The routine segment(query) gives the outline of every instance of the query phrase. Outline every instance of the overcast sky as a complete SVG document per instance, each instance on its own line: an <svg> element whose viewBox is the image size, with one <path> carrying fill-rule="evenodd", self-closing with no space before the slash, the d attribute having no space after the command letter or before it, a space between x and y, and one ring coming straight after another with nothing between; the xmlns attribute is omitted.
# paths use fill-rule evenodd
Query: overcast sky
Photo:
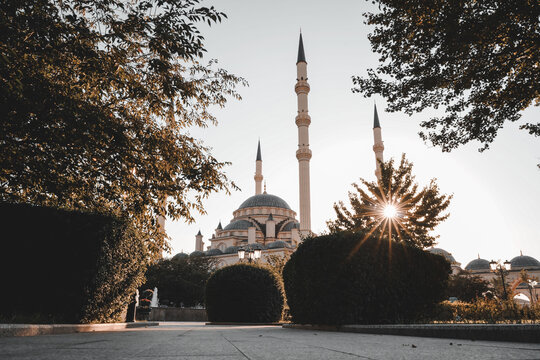
<svg viewBox="0 0 540 360"><path fill-rule="evenodd" d="M225 109L215 110L220 125L204 129L191 129L189 133L203 140L219 160L232 162L225 172L242 189L230 195L215 194L204 203L208 214L197 216L195 224L168 221L166 226L174 253L194 251L195 235L200 229L206 241L221 220L224 227L232 218L232 213L245 199L254 194L254 176L257 139L261 139L263 170L269 193L280 196L297 212L299 208L297 146L297 128L295 124L297 109L296 95L294 91L299 28L302 28L310 84L309 109L312 120L310 128L310 144L313 154L311 162L311 207L312 231L319 232L326 230L326 221L334 218L333 202L347 199L347 194L360 176L373 181L375 164L373 147L373 102L377 102L385 147L384 158L399 158L403 152L414 165L414 173L422 186L435 177L442 192L454 195L450 209L451 217L438 227L439 241L437 246L448 250L464 266L479 254L484 259L506 260L523 253L540 259L540 171L536 165L540 162L540 140L517 128L525 122L537 122L540 118L539 107L528 108L519 123L507 124L487 152L478 153L479 144L470 144L450 153L442 153L440 149L424 144L417 134L420 130L419 123L436 113L428 111L410 117L401 113L386 113L384 98L367 98L351 92L351 75L365 75L368 68L377 66L378 57L371 50L367 36L371 28L364 24L362 13L374 9L369 1L266 1L231 0L212 3L228 15L228 20L215 26L201 28L206 38L207 58L219 59L219 66L247 79L251 86L240 89L243 101L231 100Z"/></svg>

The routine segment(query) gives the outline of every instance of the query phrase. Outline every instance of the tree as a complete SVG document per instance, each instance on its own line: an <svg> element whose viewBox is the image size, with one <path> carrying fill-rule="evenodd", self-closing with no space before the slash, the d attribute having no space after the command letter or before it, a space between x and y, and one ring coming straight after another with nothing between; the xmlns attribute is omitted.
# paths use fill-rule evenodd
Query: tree
<svg viewBox="0 0 540 360"><path fill-rule="evenodd" d="M167 300L166 305L172 304L176 306L182 305L189 307L204 303L204 295L206 282L214 269L215 261L210 257L200 256L198 257L188 257L182 258L176 257L159 261L150 266L146 274L146 282L140 289L148 289L158 288L158 293L162 303Z"/></svg>
<svg viewBox="0 0 540 360"><path fill-rule="evenodd" d="M388 99L388 111L403 111L409 115L431 107L444 109L444 115L420 123L426 131L420 133L422 138L448 151L475 140L482 144L480 151L486 150L506 121L515 122L521 117L519 112L533 104L540 105L540 69L538 61L540 57L540 2L532 0L500 1L484 0L445 1L378 0L380 13L365 13L368 24L376 26L369 37L373 50L380 55L380 65L374 70L369 68L367 77L353 76L354 92L360 92L367 96L379 94ZM535 136L540 136L540 123L526 123L520 127Z"/></svg>
<svg viewBox="0 0 540 360"><path fill-rule="evenodd" d="M430 232L440 223L448 218L449 214L443 212L448 208L452 195L441 194L434 178L429 184L420 190L412 173L413 164L409 162L403 153L399 167L395 166L393 158L386 162L380 162L381 168L381 180L376 182L370 182L360 177L361 185L353 184L356 192L349 192L350 210L341 202L333 204L338 218L327 222L330 232L349 231L355 232L365 230L369 232L367 237L373 234L381 238L386 237L396 241L403 241L417 247L424 248L433 245L437 237Z"/></svg>
<svg viewBox="0 0 540 360"><path fill-rule="evenodd" d="M529 274L527 270L522 269L518 278L514 282L511 287L511 291L514 296L517 293L516 288L524 282L527 286L531 303L532 304L536 303L537 297L533 286L533 282L537 284L538 280L538 277Z"/></svg>
<svg viewBox="0 0 540 360"><path fill-rule="evenodd" d="M71 209L128 214L147 237L149 251L156 256L168 245L155 220L157 215L193 220L192 211L204 212L202 200L215 191L228 191L236 186L221 171L227 163L218 161L201 142L188 134L187 128L217 123L208 110L214 106L225 106L228 97L241 98L234 88L246 81L216 67L214 60L206 64L199 62L204 53L203 38L195 24L220 22L226 14L198 4L200 0L143 0L133 1L111 0L24 0L1 2L0 10L0 154L0 200L45 205Z"/></svg>
<svg viewBox="0 0 540 360"><path fill-rule="evenodd" d="M485 281L479 276L473 275L466 271L462 270L458 274L452 275L449 278L447 292L447 297L456 297L460 300L466 302L471 302L480 297L490 289L489 282Z"/></svg>

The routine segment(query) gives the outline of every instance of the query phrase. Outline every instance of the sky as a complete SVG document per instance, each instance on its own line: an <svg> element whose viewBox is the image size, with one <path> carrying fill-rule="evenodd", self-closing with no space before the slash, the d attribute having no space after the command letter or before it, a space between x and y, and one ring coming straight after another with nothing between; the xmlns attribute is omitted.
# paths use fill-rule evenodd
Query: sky
<svg viewBox="0 0 540 360"><path fill-rule="evenodd" d="M268 193L280 196L297 212L299 208L298 164L295 154L297 147L297 99L294 91L299 31L302 31L311 89L309 95L311 161L311 215L312 231L319 233L326 230L326 221L336 218L332 205L339 200L347 201L351 185L361 177L374 181L375 160L373 150L373 103L377 104L385 148L383 157L399 159L404 152L414 164L413 172L419 184L425 185L435 177L442 192L454 196L449 209L450 217L434 231L439 236L437 246L451 252L463 267L478 256L490 260L509 260L521 253L540 259L540 162L540 140L519 129L519 124L539 121L540 107L531 107L525 110L517 123L507 123L487 152L479 153L479 143L470 143L447 154L419 139L420 122L436 114L428 110L410 117L402 113L389 113L384 110L386 103L383 97L366 98L351 91L353 75L367 75L367 69L377 67L378 55L372 52L367 36L373 29L364 23L363 12L378 10L369 1L264 1L230 0L226 2L204 2L206 6L213 5L229 17L221 24L199 27L205 37L206 59L218 59L219 66L247 80L250 87L238 88L243 100L230 100L225 108L213 111L220 124L205 129L191 128L188 133L202 140L218 160L232 162L224 171L241 189L229 195L218 193L209 197L204 203L207 214L197 215L195 223L188 224L183 221L167 221L166 230L171 239L172 254L195 251L195 234L200 230L204 237L206 247L219 221L226 226L241 203L255 192L254 174L257 142L260 137L263 162L263 173Z"/></svg>

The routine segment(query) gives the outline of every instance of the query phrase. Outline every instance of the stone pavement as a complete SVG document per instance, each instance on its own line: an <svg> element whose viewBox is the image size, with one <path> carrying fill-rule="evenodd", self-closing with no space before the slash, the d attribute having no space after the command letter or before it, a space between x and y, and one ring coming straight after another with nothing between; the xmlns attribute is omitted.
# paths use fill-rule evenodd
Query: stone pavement
<svg viewBox="0 0 540 360"><path fill-rule="evenodd" d="M289 329L273 326L206 326L202 323L185 323L162 323L156 327L140 329L128 329L119 331L37 336L31 337L10 337L0 338L0 359L38 359L43 360L84 359L202 359L352 359L356 358L365 359L540 359L540 344L478 341L424 338L399 336L328 332Z"/></svg>

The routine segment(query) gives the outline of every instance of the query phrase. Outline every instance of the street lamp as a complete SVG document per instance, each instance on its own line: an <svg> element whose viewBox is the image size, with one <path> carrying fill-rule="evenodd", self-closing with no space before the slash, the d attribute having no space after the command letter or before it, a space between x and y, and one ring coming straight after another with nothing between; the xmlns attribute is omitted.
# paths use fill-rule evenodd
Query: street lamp
<svg viewBox="0 0 540 360"><path fill-rule="evenodd" d="M512 263L507 260L503 263L501 263L497 261L492 260L489 264L492 272L500 274L503 288L504 296L504 300L508 299L507 289L506 291L505 276L504 278L505 272L511 271L511 264Z"/></svg>
<svg viewBox="0 0 540 360"><path fill-rule="evenodd" d="M247 257L247 258L250 264L254 259L259 259L261 256L261 250L259 249L252 249L248 247L247 249L241 248L238 251L238 256L240 260L241 260Z"/></svg>

